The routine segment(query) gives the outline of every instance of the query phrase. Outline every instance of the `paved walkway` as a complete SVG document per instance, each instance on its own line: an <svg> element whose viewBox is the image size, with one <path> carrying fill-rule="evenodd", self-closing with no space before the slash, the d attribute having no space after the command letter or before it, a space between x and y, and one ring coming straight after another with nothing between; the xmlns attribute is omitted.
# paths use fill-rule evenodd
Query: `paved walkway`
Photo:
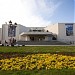
<svg viewBox="0 0 75 75"><path fill-rule="evenodd" d="M75 44L71 45L24 45L27 46L75 46Z"/></svg>

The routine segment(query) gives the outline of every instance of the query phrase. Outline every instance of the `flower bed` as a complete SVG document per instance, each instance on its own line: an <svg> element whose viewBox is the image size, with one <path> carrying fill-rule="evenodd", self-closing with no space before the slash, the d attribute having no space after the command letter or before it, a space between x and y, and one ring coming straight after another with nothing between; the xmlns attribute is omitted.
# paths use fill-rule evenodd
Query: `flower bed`
<svg viewBox="0 0 75 75"><path fill-rule="evenodd" d="M68 56L64 55L54 54L46 53L48 54L33 54L22 57L17 57L6 59L1 59L0 62L0 70L29 70L40 69L38 70L43 69L47 69L45 70L50 69L58 69L67 68L67 69L71 68L75 69L75 56Z"/></svg>

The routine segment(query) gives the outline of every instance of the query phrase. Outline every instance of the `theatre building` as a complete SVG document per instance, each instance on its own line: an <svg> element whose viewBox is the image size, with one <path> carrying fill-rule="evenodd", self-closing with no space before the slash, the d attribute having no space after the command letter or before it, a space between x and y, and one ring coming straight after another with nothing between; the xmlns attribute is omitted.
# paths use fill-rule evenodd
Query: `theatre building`
<svg viewBox="0 0 75 75"><path fill-rule="evenodd" d="M70 43L75 44L75 23L61 23L51 24L45 27L26 27L22 25L16 23L12 23L10 20L9 23L2 24L2 28L0 28L0 41L1 43L5 43L5 41L10 42L10 40L16 39L14 40L19 41L29 41L33 42L37 41L41 42L42 41L50 41L48 42L53 41L54 41L54 40L66 43Z"/></svg>

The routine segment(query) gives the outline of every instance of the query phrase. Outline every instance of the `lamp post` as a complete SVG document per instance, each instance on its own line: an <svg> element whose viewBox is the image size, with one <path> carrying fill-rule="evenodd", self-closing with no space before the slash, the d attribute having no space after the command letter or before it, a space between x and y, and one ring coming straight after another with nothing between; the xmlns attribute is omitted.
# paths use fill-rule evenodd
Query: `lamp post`
<svg viewBox="0 0 75 75"><path fill-rule="evenodd" d="M16 35L16 31L17 23L12 24L12 23L11 19L9 22L8 29L8 37L12 37L10 38L10 42L11 46L14 46L14 38Z"/></svg>

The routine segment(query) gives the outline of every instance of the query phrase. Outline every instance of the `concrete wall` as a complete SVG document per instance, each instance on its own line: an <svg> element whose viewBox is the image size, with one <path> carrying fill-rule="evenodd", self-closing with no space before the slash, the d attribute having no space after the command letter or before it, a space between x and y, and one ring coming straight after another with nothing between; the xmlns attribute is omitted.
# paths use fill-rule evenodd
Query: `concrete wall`
<svg viewBox="0 0 75 75"><path fill-rule="evenodd" d="M58 27L58 23L54 24L52 24L48 26L45 28L44 27L45 31L49 30L47 31L54 33L52 34L57 34L57 36L59 32Z"/></svg>
<svg viewBox="0 0 75 75"><path fill-rule="evenodd" d="M11 39L11 37L9 37L8 36L8 24L3 24L2 27L2 43L4 43L6 39L7 42L9 42L9 39ZM18 24L16 28L16 36L14 37L12 37L13 38L17 40L18 42L19 38L20 31L21 29L20 28L20 24Z"/></svg>
<svg viewBox="0 0 75 75"><path fill-rule="evenodd" d="M73 42L75 43L75 23L55 23L57 24L53 24L46 27L45 30L48 30L49 32L53 32L52 33L57 35L57 40L59 41L68 43ZM66 36L66 28L65 24L73 24L73 36Z"/></svg>
<svg viewBox="0 0 75 75"><path fill-rule="evenodd" d="M16 31L16 36L14 37L12 37L13 38L16 39L17 42L19 39L19 35L23 32L29 31L30 28L24 26L19 24L17 24ZM8 37L8 25L10 24L3 24L2 27L2 43L4 43L6 39L7 42L9 42L9 38L10 39L12 38L11 37L10 37Z"/></svg>
<svg viewBox="0 0 75 75"><path fill-rule="evenodd" d="M0 28L0 43L2 39L2 28Z"/></svg>
<svg viewBox="0 0 75 75"><path fill-rule="evenodd" d="M4 24L2 26L2 43L6 42L5 41L5 40L8 41L8 25Z"/></svg>
<svg viewBox="0 0 75 75"><path fill-rule="evenodd" d="M58 23L58 30L59 30L59 32L57 36L59 41L67 42L67 43L75 41L75 24L73 24L73 36L66 36L66 27L65 24L70 24L70 23ZM72 23L71 24L72 24Z"/></svg>

